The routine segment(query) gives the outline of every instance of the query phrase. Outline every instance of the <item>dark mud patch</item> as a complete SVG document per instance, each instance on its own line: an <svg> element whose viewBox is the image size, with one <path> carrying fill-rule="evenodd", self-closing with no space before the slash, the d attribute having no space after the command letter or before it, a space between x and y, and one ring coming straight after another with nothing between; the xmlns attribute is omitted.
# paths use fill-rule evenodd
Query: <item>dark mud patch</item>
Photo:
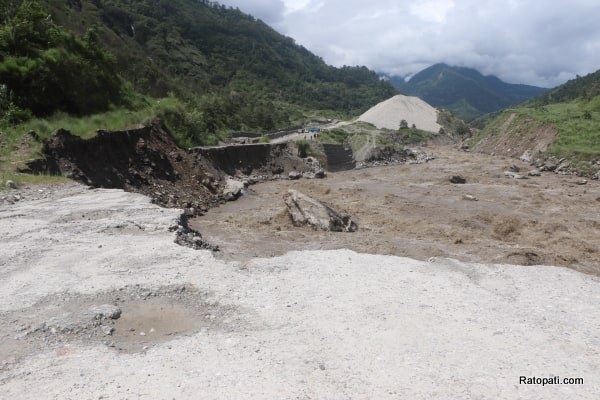
<svg viewBox="0 0 600 400"><path fill-rule="evenodd" d="M0 369L5 368L26 356L54 348L58 353L68 345L104 345L118 352L136 352L145 351L155 345L167 342L179 337L192 335L208 330L231 331L242 329L246 325L237 308L230 305L222 305L210 299L210 293L201 292L191 285L181 285L150 288L138 286L129 286L116 290L93 295L83 295L75 293L64 293L48 296L32 307L0 314ZM116 307L120 312L119 318L100 316L90 311L101 305Z"/></svg>

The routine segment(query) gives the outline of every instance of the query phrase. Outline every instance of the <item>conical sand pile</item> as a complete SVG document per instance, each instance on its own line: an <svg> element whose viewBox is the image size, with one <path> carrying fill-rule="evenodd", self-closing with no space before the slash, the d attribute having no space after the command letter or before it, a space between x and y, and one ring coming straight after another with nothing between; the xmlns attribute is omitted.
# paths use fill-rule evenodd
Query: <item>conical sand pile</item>
<svg viewBox="0 0 600 400"><path fill-rule="evenodd" d="M433 107L419 98L401 95L397 95L376 105L360 116L358 120L370 123L378 128L399 129L401 120L406 120L411 128L413 124L419 129L437 133L441 127L437 122L437 110Z"/></svg>

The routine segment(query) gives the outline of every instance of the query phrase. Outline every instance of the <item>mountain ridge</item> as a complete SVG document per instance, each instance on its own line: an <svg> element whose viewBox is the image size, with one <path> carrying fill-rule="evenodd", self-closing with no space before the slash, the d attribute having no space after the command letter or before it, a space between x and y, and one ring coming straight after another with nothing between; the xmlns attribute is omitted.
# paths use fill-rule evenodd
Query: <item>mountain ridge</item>
<svg viewBox="0 0 600 400"><path fill-rule="evenodd" d="M496 76L490 75L485 76L473 68L452 66L443 63L439 63L431 66L414 75L407 81L400 77L390 77L390 82L399 90L405 94L419 97L435 107L448 109L460 118L469 121L481 115L501 110L511 105L523 102L542 93L548 89L522 84L512 84L504 82Z"/></svg>

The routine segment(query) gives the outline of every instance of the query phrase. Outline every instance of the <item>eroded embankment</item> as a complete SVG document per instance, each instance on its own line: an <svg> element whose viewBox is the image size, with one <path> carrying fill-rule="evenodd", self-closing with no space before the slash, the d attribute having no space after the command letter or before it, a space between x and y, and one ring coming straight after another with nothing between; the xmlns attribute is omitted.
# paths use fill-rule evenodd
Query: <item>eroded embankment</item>
<svg viewBox="0 0 600 400"><path fill-rule="evenodd" d="M59 130L48 140L44 142L42 152L43 158L30 162L24 172L35 173L61 174L90 186L101 188L117 188L148 195L158 205L188 209L190 214L202 214L209 208L223 202L222 192L226 175L242 177L254 175L253 181L266 180L293 170L303 171L309 167L293 154L287 144L261 144L241 146L227 146L211 148L197 148L186 150L179 148L169 134L156 123L136 129L112 132L99 131L94 138L83 139L64 130Z"/></svg>
<svg viewBox="0 0 600 400"><path fill-rule="evenodd" d="M490 129L490 132L475 145L475 150L484 153L514 157L518 158L527 153L531 157L535 156L540 157L542 153L546 152L556 138L558 131L556 127L552 124L539 122L532 119L519 116L515 113L507 113L499 126L495 129Z"/></svg>

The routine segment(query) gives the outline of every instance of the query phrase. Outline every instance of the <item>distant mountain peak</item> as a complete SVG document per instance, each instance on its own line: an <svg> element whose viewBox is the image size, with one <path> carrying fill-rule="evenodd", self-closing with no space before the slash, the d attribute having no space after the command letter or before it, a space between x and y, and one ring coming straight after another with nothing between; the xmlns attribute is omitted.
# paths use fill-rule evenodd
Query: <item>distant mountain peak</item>
<svg viewBox="0 0 600 400"><path fill-rule="evenodd" d="M407 80L400 77L390 77L390 82L404 94L420 97L433 106L450 110L458 117L468 121L484 114L500 110L514 104L520 103L544 92L546 89L538 87L519 84L512 84L504 82L494 75L484 75L476 69L463 66L453 66L443 63L437 63L413 75Z"/></svg>

